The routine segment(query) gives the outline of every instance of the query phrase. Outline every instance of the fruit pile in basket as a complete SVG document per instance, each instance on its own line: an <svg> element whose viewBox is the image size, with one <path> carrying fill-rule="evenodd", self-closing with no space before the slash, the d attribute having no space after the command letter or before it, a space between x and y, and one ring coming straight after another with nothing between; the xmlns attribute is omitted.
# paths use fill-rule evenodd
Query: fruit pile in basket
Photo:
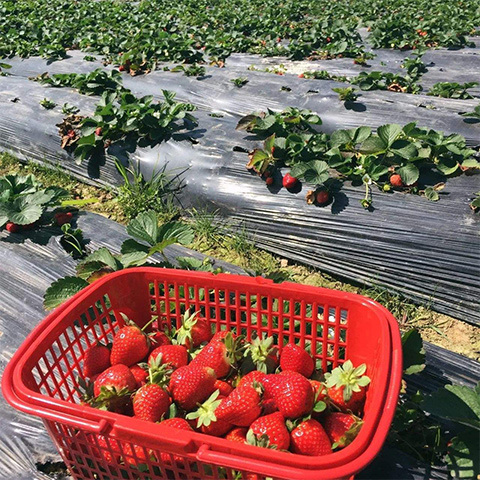
<svg viewBox="0 0 480 480"><path fill-rule="evenodd" d="M222 330L213 335L209 321L187 310L184 315L182 326L175 331L161 331L154 322L141 329L123 315L126 324L116 334L111 345L94 344L85 352L82 371L83 375L79 382L82 388L82 401L94 407L132 416L150 422L160 422L181 429L192 430L238 442L305 455L318 456L329 454L348 445L360 431L367 387L370 382L364 364L356 367L348 360L328 373L316 368L315 361L306 350L292 343L286 343L280 355L272 337L255 339L249 343L242 336Z"/></svg>

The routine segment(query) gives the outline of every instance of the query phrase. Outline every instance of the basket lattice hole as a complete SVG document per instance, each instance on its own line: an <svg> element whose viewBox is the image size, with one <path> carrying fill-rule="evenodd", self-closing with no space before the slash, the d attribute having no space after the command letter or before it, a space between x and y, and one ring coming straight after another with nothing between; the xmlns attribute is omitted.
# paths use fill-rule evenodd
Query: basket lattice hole
<svg viewBox="0 0 480 480"><path fill-rule="evenodd" d="M340 324L345 325L347 324L347 321L348 311L344 309L341 309L340 312Z"/></svg>
<svg viewBox="0 0 480 480"><path fill-rule="evenodd" d="M346 348L342 346L340 346L338 352L338 356L339 360L341 360L345 361L346 357Z"/></svg>
<svg viewBox="0 0 480 480"><path fill-rule="evenodd" d="M345 343L346 343L347 334L347 330L343 328L340 328L339 335L340 342Z"/></svg>
<svg viewBox="0 0 480 480"><path fill-rule="evenodd" d="M332 307L330 307L328 311L329 311L328 316L328 321L331 323L335 323L336 321L336 309Z"/></svg>

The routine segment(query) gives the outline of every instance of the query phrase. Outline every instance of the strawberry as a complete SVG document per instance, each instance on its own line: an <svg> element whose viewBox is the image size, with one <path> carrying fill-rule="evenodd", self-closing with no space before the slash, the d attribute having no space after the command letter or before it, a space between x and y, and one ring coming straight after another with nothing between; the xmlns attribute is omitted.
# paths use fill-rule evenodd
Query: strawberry
<svg viewBox="0 0 480 480"><path fill-rule="evenodd" d="M156 348L150 355L148 361L149 365L155 363L158 365L169 365L172 369L176 369L183 366L187 365L188 361L188 353L186 348L182 345L163 345Z"/></svg>
<svg viewBox="0 0 480 480"><path fill-rule="evenodd" d="M70 138L75 138L76 134L74 130L72 129L70 129L69 131L68 129L67 136Z"/></svg>
<svg viewBox="0 0 480 480"><path fill-rule="evenodd" d="M133 375L128 367L121 364L110 367L98 376L94 382L94 395L95 399L92 405L98 407L103 408L120 413L126 413L126 409L130 407L130 395L137 387L137 383Z"/></svg>
<svg viewBox="0 0 480 480"><path fill-rule="evenodd" d="M209 343L208 343L192 361L191 365L213 368L217 378L226 377L230 372L231 367L240 359L243 354L241 344L242 339L241 337L234 339L234 337L231 333L227 333L221 340L216 339L215 335Z"/></svg>
<svg viewBox="0 0 480 480"><path fill-rule="evenodd" d="M181 418L171 418L161 422L161 425L181 430L189 431L193 431L192 427L189 424L185 419ZM178 455L175 455L164 452L160 453L160 459L164 464L168 466L174 463L178 466L184 466L184 458ZM174 433L178 436L179 431Z"/></svg>
<svg viewBox="0 0 480 480"><path fill-rule="evenodd" d="M158 347L165 345L171 345L171 340L166 333L158 330L148 334L151 346L150 347L150 353L152 352Z"/></svg>
<svg viewBox="0 0 480 480"><path fill-rule="evenodd" d="M249 444L254 445L267 447L282 450L287 450L290 443L290 435L285 425L285 421L283 416L280 412L276 412L269 415L263 416L254 421L251 425L246 437Z"/></svg>
<svg viewBox="0 0 480 480"><path fill-rule="evenodd" d="M128 366L130 366L143 360L149 352L150 346L148 338L140 328L131 322L129 321L126 326L125 326L118 331L113 340L111 355L111 361L112 365L121 364Z"/></svg>
<svg viewBox="0 0 480 480"><path fill-rule="evenodd" d="M289 370L290 371L294 371L299 373L306 377L310 377L314 370L314 362L311 356L302 348L292 343L288 343L282 350L280 358L280 366L283 371Z"/></svg>
<svg viewBox="0 0 480 480"><path fill-rule="evenodd" d="M102 129L101 127L97 127L95 131L95 135L97 136L101 136L102 134Z"/></svg>
<svg viewBox="0 0 480 480"><path fill-rule="evenodd" d="M96 375L101 373L105 370L111 366L110 359L110 351L104 344L98 343L87 349L84 355L83 362L83 366L82 370L84 377L91 378Z"/></svg>
<svg viewBox="0 0 480 480"><path fill-rule="evenodd" d="M298 75L298 78L305 78L305 77L304 73L302 73Z"/></svg>
<svg viewBox="0 0 480 480"><path fill-rule="evenodd" d="M221 380L216 380L214 386L215 390L219 390L220 397L221 396L227 397L233 390L233 387L228 383Z"/></svg>
<svg viewBox="0 0 480 480"><path fill-rule="evenodd" d="M93 433L90 437L89 442L91 445L93 455L99 456L107 462L110 463L118 463L120 460L121 452L121 448L118 442L111 438L108 439L102 435L98 435L94 436Z"/></svg>
<svg viewBox="0 0 480 480"><path fill-rule="evenodd" d="M70 212L56 212L54 216L54 220L56 225L61 226L67 223L70 223L74 215Z"/></svg>
<svg viewBox="0 0 480 480"><path fill-rule="evenodd" d="M284 187L288 189L290 189L294 187L297 184L298 180L296 177L291 176L291 174L290 173L286 173L284 177L282 182Z"/></svg>
<svg viewBox="0 0 480 480"><path fill-rule="evenodd" d="M177 331L176 336L178 344L183 345L188 349L195 348L203 343L207 343L211 340L213 335L209 321L206 319L198 316L199 311L189 316L189 310L187 310L183 317L182 326Z"/></svg>
<svg viewBox="0 0 480 480"><path fill-rule="evenodd" d="M135 378L137 383L137 387L139 388L146 384L147 383L148 375L148 371L144 368L141 366L137 364L130 367L131 372Z"/></svg>
<svg viewBox="0 0 480 480"><path fill-rule="evenodd" d="M263 371L255 370L248 373L243 377L241 379L237 384L237 388L247 385L253 385L253 382L261 383L265 379L266 375Z"/></svg>
<svg viewBox="0 0 480 480"><path fill-rule="evenodd" d="M15 233L21 230L21 226L12 222L7 222L6 226L5 227L7 231L11 233Z"/></svg>
<svg viewBox="0 0 480 480"><path fill-rule="evenodd" d="M330 195L328 191L326 190L321 190L316 192L315 201L316 199L317 204L321 205L324 204L328 203L328 202L330 199Z"/></svg>
<svg viewBox="0 0 480 480"><path fill-rule="evenodd" d="M125 71L125 67L124 65L120 65L118 69L121 73L122 72Z"/></svg>
<svg viewBox="0 0 480 480"><path fill-rule="evenodd" d="M354 413L359 413L362 411L366 393L366 388L370 382L370 378L364 375L367 367L364 363L358 367L354 368L351 361L347 360L343 365L337 367L329 373L325 373L327 391L328 396L333 403L344 412L350 410Z"/></svg>
<svg viewBox="0 0 480 480"><path fill-rule="evenodd" d="M269 178L268 176L265 180L266 185L269 186L273 185L274 181L274 178L270 176Z"/></svg>
<svg viewBox="0 0 480 480"><path fill-rule="evenodd" d="M265 373L272 372L275 370L278 365L278 349L276 346L272 346L274 340L273 337L261 338L257 337L249 344L245 350L244 356L256 367L256 369Z"/></svg>
<svg viewBox="0 0 480 480"><path fill-rule="evenodd" d="M323 423L324 428L333 445L332 448L343 448L351 443L358 434L364 421L353 415L340 412L335 412L328 415L325 419Z"/></svg>
<svg viewBox="0 0 480 480"><path fill-rule="evenodd" d="M313 391L310 382L303 376L296 372L285 371L283 375L269 375L266 377L276 377L275 379L269 378L266 383L265 389L274 399L279 411L283 414L285 418L294 419L308 414L312 411L314 399Z"/></svg>
<svg viewBox="0 0 480 480"><path fill-rule="evenodd" d="M262 389L259 385L255 384L255 386L248 385L241 387L237 387L218 407L215 411L217 419L226 421L236 426L247 427L260 416L262 410L261 405L262 393Z"/></svg>
<svg viewBox="0 0 480 480"><path fill-rule="evenodd" d="M390 176L390 183L393 187L400 188L404 187L405 186L400 175L398 174L394 174Z"/></svg>
<svg viewBox="0 0 480 480"><path fill-rule="evenodd" d="M197 404L202 402L208 398L215 389L214 385L216 379L215 372L212 368L195 365L193 363L179 368L172 373L169 387L170 393L175 402L182 408L187 411L192 410Z"/></svg>
<svg viewBox="0 0 480 480"><path fill-rule="evenodd" d="M278 411L278 408L276 403L274 399L272 397L271 399L267 399L262 402L262 415L267 415L272 413Z"/></svg>
<svg viewBox="0 0 480 480"><path fill-rule="evenodd" d="M327 389L324 384L318 381L314 380L309 380L313 390L314 394L314 401L313 414L315 418L319 415L314 415L325 411L327 407L328 396L327 395Z"/></svg>
<svg viewBox="0 0 480 480"><path fill-rule="evenodd" d="M312 456L320 456L332 453L330 439L320 423L312 418L301 423L291 431L291 449L294 453Z"/></svg>
<svg viewBox="0 0 480 480"><path fill-rule="evenodd" d="M137 468L140 464L144 464L153 457L153 451L142 446L134 444L124 443L123 448L124 455L123 456L125 463Z"/></svg>
<svg viewBox="0 0 480 480"><path fill-rule="evenodd" d="M229 440L230 441L241 443L247 443L246 437L248 429L243 427L236 427L226 434L225 439Z"/></svg>
<svg viewBox="0 0 480 480"><path fill-rule="evenodd" d="M158 422L167 412L171 402L169 396L162 387L154 383L148 383L138 390L133 398L133 409L136 417L149 422Z"/></svg>

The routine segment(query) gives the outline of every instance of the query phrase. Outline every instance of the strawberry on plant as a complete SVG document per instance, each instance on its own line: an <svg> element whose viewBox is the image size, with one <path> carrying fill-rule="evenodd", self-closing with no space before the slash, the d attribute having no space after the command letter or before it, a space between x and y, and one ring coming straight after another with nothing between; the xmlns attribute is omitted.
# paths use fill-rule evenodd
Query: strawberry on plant
<svg viewBox="0 0 480 480"><path fill-rule="evenodd" d="M324 428L332 443L332 448L343 448L351 443L357 436L364 422L359 418L350 414L339 412L333 412L326 417L323 423Z"/></svg>
<svg viewBox="0 0 480 480"><path fill-rule="evenodd" d="M252 423L246 437L249 444L259 446L281 450L287 450L290 443L290 435L285 425L285 421L283 416L279 411L268 415L260 417Z"/></svg>
<svg viewBox="0 0 480 480"><path fill-rule="evenodd" d="M182 408L187 411L194 409L197 404L206 400L213 392L215 388L214 386L216 378L215 371L211 368L193 364L193 363L179 368L172 373L169 386L170 393L175 402Z"/></svg>
<svg viewBox="0 0 480 480"><path fill-rule="evenodd" d="M320 456L332 453L332 450L330 440L322 425L317 421L313 419L309 419L302 422L291 431L291 449L294 453L312 456Z"/></svg>
<svg viewBox="0 0 480 480"><path fill-rule="evenodd" d="M302 348L292 343L288 343L283 349L280 356L280 366L283 371L289 370L297 372L308 378L312 375L315 365L312 357Z"/></svg>
<svg viewBox="0 0 480 480"><path fill-rule="evenodd" d="M226 434L225 439L231 441L245 444L246 443L247 443L246 437L248 430L247 428L243 427L236 427L231 430Z"/></svg>
<svg viewBox="0 0 480 480"><path fill-rule="evenodd" d="M125 326L118 331L113 340L111 355L111 361L112 365L121 364L128 366L135 364L143 360L148 354L150 347L149 339L145 333L136 325L132 321L127 321Z"/></svg>
<svg viewBox="0 0 480 480"><path fill-rule="evenodd" d="M58 212L54 214L54 221L56 225L61 226L67 223L70 223L73 217L73 216L72 212Z"/></svg>
<svg viewBox="0 0 480 480"><path fill-rule="evenodd" d="M16 224L12 222L7 222L6 226L5 227L7 231L11 233L15 233L21 230L21 226Z"/></svg>
<svg viewBox="0 0 480 480"><path fill-rule="evenodd" d="M198 317L198 311L190 315L188 309L184 315L181 327L176 331L176 337L178 344L183 345L188 349L195 348L203 343L207 343L211 340L213 335L211 329L210 323L206 318Z"/></svg>
<svg viewBox="0 0 480 480"><path fill-rule="evenodd" d="M328 203L330 199L330 195L328 191L326 190L320 190L318 191L317 191L315 196L315 200L317 204L322 205Z"/></svg>
<svg viewBox="0 0 480 480"><path fill-rule="evenodd" d="M104 344L98 343L87 349L84 355L83 362L83 366L82 370L84 378L90 378L101 373L105 370L111 366L110 359L110 351Z"/></svg>
<svg viewBox="0 0 480 480"><path fill-rule="evenodd" d="M390 178L390 183L393 187L400 188L404 187L405 186L400 175L398 174L392 174Z"/></svg>
<svg viewBox="0 0 480 480"><path fill-rule="evenodd" d="M282 182L284 187L288 189L292 189L297 184L298 180L298 179L290 175L290 173L286 173L284 177Z"/></svg>
<svg viewBox="0 0 480 480"><path fill-rule="evenodd" d="M103 131L101 127L97 127L95 130L95 135L97 136L101 136Z"/></svg>
<svg viewBox="0 0 480 480"><path fill-rule="evenodd" d="M188 353L186 348L182 345L163 345L158 347L149 355L148 362L150 364L156 363L157 366L162 365L168 365L174 369L187 365L188 361Z"/></svg>
<svg viewBox="0 0 480 480"><path fill-rule="evenodd" d="M272 177L267 177L265 180L266 185L270 186L273 185L274 182L274 178Z"/></svg>
<svg viewBox="0 0 480 480"><path fill-rule="evenodd" d="M210 342L204 347L196 357L192 360L191 365L207 367L213 368L217 378L222 378L227 376L230 372L232 366L236 364L243 354L242 337L234 338L233 334L228 331L223 338L214 336Z"/></svg>
<svg viewBox="0 0 480 480"><path fill-rule="evenodd" d="M361 413L365 400L366 392L366 388L370 382L370 378L365 375L366 369L366 363L354 368L351 360L347 360L343 365L337 367L329 373L325 374L328 395L331 401L339 408L343 411L351 411L354 413Z"/></svg>

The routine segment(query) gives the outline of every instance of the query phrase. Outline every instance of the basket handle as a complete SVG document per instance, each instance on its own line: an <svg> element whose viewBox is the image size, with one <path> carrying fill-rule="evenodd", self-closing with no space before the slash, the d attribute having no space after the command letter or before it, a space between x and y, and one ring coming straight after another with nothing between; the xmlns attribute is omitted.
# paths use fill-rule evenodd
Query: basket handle
<svg viewBox="0 0 480 480"><path fill-rule="evenodd" d="M244 458L226 453L211 450L208 444L201 445L196 454L197 460L203 462L231 468L243 471L251 471L252 466L251 462L248 458ZM255 460L255 470L262 469L262 475L271 476L275 478L284 478L285 472L282 465L278 466L272 463ZM298 479L305 478L305 473L302 471L302 477L298 477Z"/></svg>

